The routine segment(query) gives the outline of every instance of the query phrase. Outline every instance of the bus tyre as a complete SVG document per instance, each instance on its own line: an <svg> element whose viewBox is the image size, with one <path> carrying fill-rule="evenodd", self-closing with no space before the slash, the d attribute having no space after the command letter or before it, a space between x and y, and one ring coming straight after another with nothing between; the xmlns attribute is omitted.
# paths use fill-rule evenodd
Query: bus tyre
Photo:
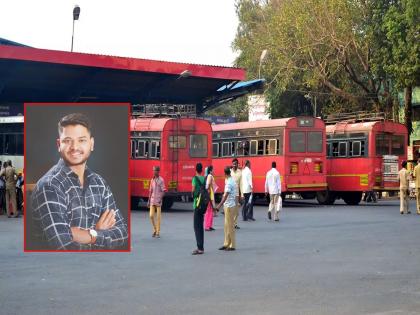
<svg viewBox="0 0 420 315"><path fill-rule="evenodd" d="M164 211L169 210L170 210L174 202L174 198L170 197L164 197L162 203L162 208Z"/></svg>
<svg viewBox="0 0 420 315"><path fill-rule="evenodd" d="M324 190L326 191L318 191L316 194L316 198L319 204L324 205L331 205L335 202L336 198L336 197L335 193L328 190Z"/></svg>
<svg viewBox="0 0 420 315"><path fill-rule="evenodd" d="M140 208L139 202L140 204L140 198L138 197L132 196L131 199L131 209L134 210L139 210Z"/></svg>
<svg viewBox="0 0 420 315"><path fill-rule="evenodd" d="M357 205L360 203L362 196L362 192L346 192L342 193L342 198L347 205Z"/></svg>

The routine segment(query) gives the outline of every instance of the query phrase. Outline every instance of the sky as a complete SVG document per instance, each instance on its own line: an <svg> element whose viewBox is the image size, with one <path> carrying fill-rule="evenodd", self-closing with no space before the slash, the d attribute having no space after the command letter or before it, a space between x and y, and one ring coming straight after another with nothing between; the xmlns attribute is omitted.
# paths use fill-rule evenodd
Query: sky
<svg viewBox="0 0 420 315"><path fill-rule="evenodd" d="M69 51L71 46L72 25L73 19L72 14L75 4L81 7L80 19L75 22L74 51L99 54L211 65L232 66L236 54L230 49L237 29L238 21L235 11L234 0L106 0L0 0L0 37L38 48Z"/></svg>

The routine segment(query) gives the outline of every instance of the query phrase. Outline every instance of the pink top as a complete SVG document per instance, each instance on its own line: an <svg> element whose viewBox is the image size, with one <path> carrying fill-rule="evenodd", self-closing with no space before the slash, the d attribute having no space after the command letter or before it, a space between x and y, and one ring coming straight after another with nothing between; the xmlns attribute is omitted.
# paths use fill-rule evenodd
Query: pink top
<svg viewBox="0 0 420 315"><path fill-rule="evenodd" d="M155 206L160 206L162 205L162 201L164 194L166 191L165 183L163 178L159 176L158 178L153 177L151 180L150 185L150 194L149 192L150 200L150 205Z"/></svg>

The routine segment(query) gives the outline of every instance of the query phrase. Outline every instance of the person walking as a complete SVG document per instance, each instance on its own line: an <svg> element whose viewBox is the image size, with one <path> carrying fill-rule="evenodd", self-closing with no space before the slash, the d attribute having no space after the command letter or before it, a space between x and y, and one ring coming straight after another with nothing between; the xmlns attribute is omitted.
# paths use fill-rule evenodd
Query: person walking
<svg viewBox="0 0 420 315"><path fill-rule="evenodd" d="M213 172L213 166L211 165L206 168L205 177L206 175L206 188L209 194L210 198L204 218L204 225L205 231L214 231L213 224L213 214L215 207L216 209L215 202L215 193L218 188L218 187L214 179Z"/></svg>
<svg viewBox="0 0 420 315"><path fill-rule="evenodd" d="M238 219L239 213L240 204L243 199L243 196L241 190L242 173L240 168L239 170L239 163L237 158L232 159L231 176L232 177L235 183L236 187L236 207L234 211L234 225L235 229L240 229L240 228L237 223Z"/></svg>
<svg viewBox="0 0 420 315"><path fill-rule="evenodd" d="M164 179L160 175L160 166L153 166L153 177L150 182L149 195L148 203L149 209L149 215L151 223L153 228L153 233L151 237L160 238L161 215L162 203L166 190Z"/></svg>
<svg viewBox="0 0 420 315"><path fill-rule="evenodd" d="M279 217L280 205L281 200L279 200L281 193L281 182L280 175L276 168L276 163L277 162L273 161L271 170L267 172L266 176L265 187L265 193L270 196L270 202L268 212L268 219L270 220L274 217L274 221L279 221Z"/></svg>
<svg viewBox="0 0 420 315"><path fill-rule="evenodd" d="M17 175L15 170L12 165L12 162L9 160L7 163L6 167L1 170L0 175L0 176L4 177L6 185L6 208L9 219L11 217L18 217L19 213L17 212L16 195L16 185ZM11 203L12 207L10 209L10 205Z"/></svg>
<svg viewBox="0 0 420 315"><path fill-rule="evenodd" d="M413 178L415 181L415 185L416 203L416 211L419 216L420 214L420 159L419 157L417 164L414 169L413 172Z"/></svg>
<svg viewBox="0 0 420 315"><path fill-rule="evenodd" d="M242 171L242 191L244 198L244 203L242 209L242 213L243 221L248 221L246 220L255 221L253 214L253 198L252 194L253 190L253 181L251 168L251 164L249 160L246 160L244 169Z"/></svg>
<svg viewBox="0 0 420 315"><path fill-rule="evenodd" d="M225 183L224 194L222 199L220 203L218 204L217 209L220 209L223 204L225 216L224 227L224 242L223 246L219 248L219 250L234 251L236 248L236 243L234 221L234 216L236 212L237 204L237 191L236 193L237 186L231 175L231 170L228 165L224 170L225 179Z"/></svg>
<svg viewBox="0 0 420 315"><path fill-rule="evenodd" d="M199 255L204 254L204 225L203 227L204 219L204 211L201 210L200 202L202 202L201 197L201 192L203 187L205 187L205 177L201 175L203 171L203 167L201 163L196 163L196 175L193 177L192 182L193 205L194 215L194 220L193 218L195 236L197 245L197 249L192 252L192 255Z"/></svg>
<svg viewBox="0 0 420 315"><path fill-rule="evenodd" d="M409 172L407 169L407 162L403 161L401 165L402 167L400 171L399 171L400 193L400 214L404 214L405 213L409 214L411 213L408 208L409 194Z"/></svg>

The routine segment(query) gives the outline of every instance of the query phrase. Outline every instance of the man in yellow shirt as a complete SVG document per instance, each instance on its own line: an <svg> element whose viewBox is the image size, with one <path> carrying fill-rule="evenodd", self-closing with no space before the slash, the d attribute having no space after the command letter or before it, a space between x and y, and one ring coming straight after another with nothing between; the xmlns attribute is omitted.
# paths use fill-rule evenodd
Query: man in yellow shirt
<svg viewBox="0 0 420 315"><path fill-rule="evenodd" d="M417 214L420 214L420 157L416 166L414 169L413 173L413 177L415 180L416 198L416 204Z"/></svg>
<svg viewBox="0 0 420 315"><path fill-rule="evenodd" d="M401 169L399 172L400 192L400 214L402 214L407 213L407 214L411 213L408 209L409 194L408 190L409 186L409 173L406 168L407 166L407 162L403 160Z"/></svg>

